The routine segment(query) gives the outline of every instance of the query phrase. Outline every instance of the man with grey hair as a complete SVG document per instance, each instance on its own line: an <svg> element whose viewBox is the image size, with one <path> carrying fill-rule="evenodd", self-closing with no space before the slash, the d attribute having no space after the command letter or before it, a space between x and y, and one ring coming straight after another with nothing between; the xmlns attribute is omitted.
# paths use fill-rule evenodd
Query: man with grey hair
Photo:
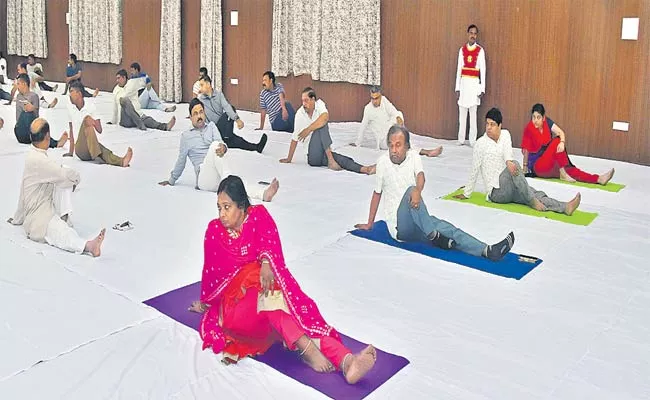
<svg viewBox="0 0 650 400"><path fill-rule="evenodd" d="M395 125L390 128L387 138L389 151L381 156L377 162L376 183L371 202L368 223L354 225L357 229L368 230L372 229L381 199L385 198L384 214L387 225L392 237L400 241L429 243L443 249L456 249L472 255L485 257L493 261L499 261L509 252L514 243L514 233L510 233L500 243L488 245L447 222L429 214L422 198L425 180L421 159L418 153L411 149L409 131L402 126Z"/></svg>
<svg viewBox="0 0 650 400"><path fill-rule="evenodd" d="M373 133L376 145L375 150L387 150L386 134L392 125L396 124L404 127L404 118L403 113L397 110L387 97L383 95L382 88L376 84L370 87L370 102L365 106L362 121L355 142L349 144L354 147L361 146L364 135L367 129ZM430 157L438 156L442 151L442 145L436 148L429 150L423 149L419 151L419 155L424 155Z"/></svg>

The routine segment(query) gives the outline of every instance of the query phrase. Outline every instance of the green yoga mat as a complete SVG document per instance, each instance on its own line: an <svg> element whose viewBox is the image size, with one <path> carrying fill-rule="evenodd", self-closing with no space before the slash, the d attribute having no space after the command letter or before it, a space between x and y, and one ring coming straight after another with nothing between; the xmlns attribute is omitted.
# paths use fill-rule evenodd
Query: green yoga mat
<svg viewBox="0 0 650 400"><path fill-rule="evenodd" d="M480 206L504 210L515 213L538 217L546 218L567 223L586 226L590 224L597 216L597 213L590 213L577 210L570 216L549 211L545 212L538 211L527 206L513 203L503 204L488 202L484 193L477 192L473 192L470 199L464 200L457 199L452 196L463 193L461 188L456 191L441 198L445 199L464 203L468 203Z"/></svg>
<svg viewBox="0 0 650 400"><path fill-rule="evenodd" d="M596 184L580 182L570 182L562 180L558 178L542 178L536 177L535 179L543 180L575 186L588 188L602 190L610 192L618 192L625 188L625 185L616 183L609 182L605 185Z"/></svg>

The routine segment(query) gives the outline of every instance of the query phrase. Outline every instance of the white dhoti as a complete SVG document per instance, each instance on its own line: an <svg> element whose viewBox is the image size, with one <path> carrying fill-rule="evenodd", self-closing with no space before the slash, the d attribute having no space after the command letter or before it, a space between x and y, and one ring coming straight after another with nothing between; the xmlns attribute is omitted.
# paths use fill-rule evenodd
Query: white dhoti
<svg viewBox="0 0 650 400"><path fill-rule="evenodd" d="M479 96L482 92L481 85L478 78L463 76L460 80L460 87L458 103L459 109L459 123L458 140L460 144L465 143L467 114L469 113L470 124L469 137L470 145L473 146L477 138L477 108L480 104L480 98Z"/></svg>
<svg viewBox="0 0 650 400"><path fill-rule="evenodd" d="M197 185L200 190L213 192L217 192L221 180L231 174L227 170L225 161L222 157L218 157L215 152L220 144L214 141L210 146L208 153L200 167L199 173L197 179ZM247 184L245 180L242 179L247 193L249 197L254 199L263 200L263 197L265 189L262 185L256 185L252 186Z"/></svg>
<svg viewBox="0 0 650 400"><path fill-rule="evenodd" d="M57 187L54 192L53 196L55 213L49 222L46 230L45 239L48 244L63 250L80 254L84 251L87 240L81 238L78 234L69 224L72 207L71 200L72 188L61 188ZM68 217L68 224L60 218L66 214Z"/></svg>

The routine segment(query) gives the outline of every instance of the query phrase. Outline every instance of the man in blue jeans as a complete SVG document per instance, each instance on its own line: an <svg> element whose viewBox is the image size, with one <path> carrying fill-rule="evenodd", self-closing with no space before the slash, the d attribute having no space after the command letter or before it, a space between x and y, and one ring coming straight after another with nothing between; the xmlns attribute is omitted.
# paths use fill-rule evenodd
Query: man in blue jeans
<svg viewBox="0 0 650 400"><path fill-rule="evenodd" d="M391 236L401 241L429 243L443 249L456 249L472 255L485 257L493 261L499 261L508 253L514 244L514 233L510 233L499 244L487 245L446 221L437 218L429 214L421 196L425 181L421 159L418 153L410 148L410 134L403 126L395 125L390 128L387 136L388 152L380 157L377 164L377 172L376 185L371 202L368 223L354 225L358 229L368 230L372 229L381 198L385 198L385 217Z"/></svg>

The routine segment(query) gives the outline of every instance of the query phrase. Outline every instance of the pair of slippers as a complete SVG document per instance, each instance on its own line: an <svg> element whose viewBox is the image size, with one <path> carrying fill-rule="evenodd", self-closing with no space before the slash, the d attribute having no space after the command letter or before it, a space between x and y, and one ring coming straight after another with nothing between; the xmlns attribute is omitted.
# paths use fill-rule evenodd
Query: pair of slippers
<svg viewBox="0 0 650 400"><path fill-rule="evenodd" d="M130 221L125 221L125 222L118 224L117 224L112 228L115 230L122 231L126 231L131 230L135 227L134 226Z"/></svg>

